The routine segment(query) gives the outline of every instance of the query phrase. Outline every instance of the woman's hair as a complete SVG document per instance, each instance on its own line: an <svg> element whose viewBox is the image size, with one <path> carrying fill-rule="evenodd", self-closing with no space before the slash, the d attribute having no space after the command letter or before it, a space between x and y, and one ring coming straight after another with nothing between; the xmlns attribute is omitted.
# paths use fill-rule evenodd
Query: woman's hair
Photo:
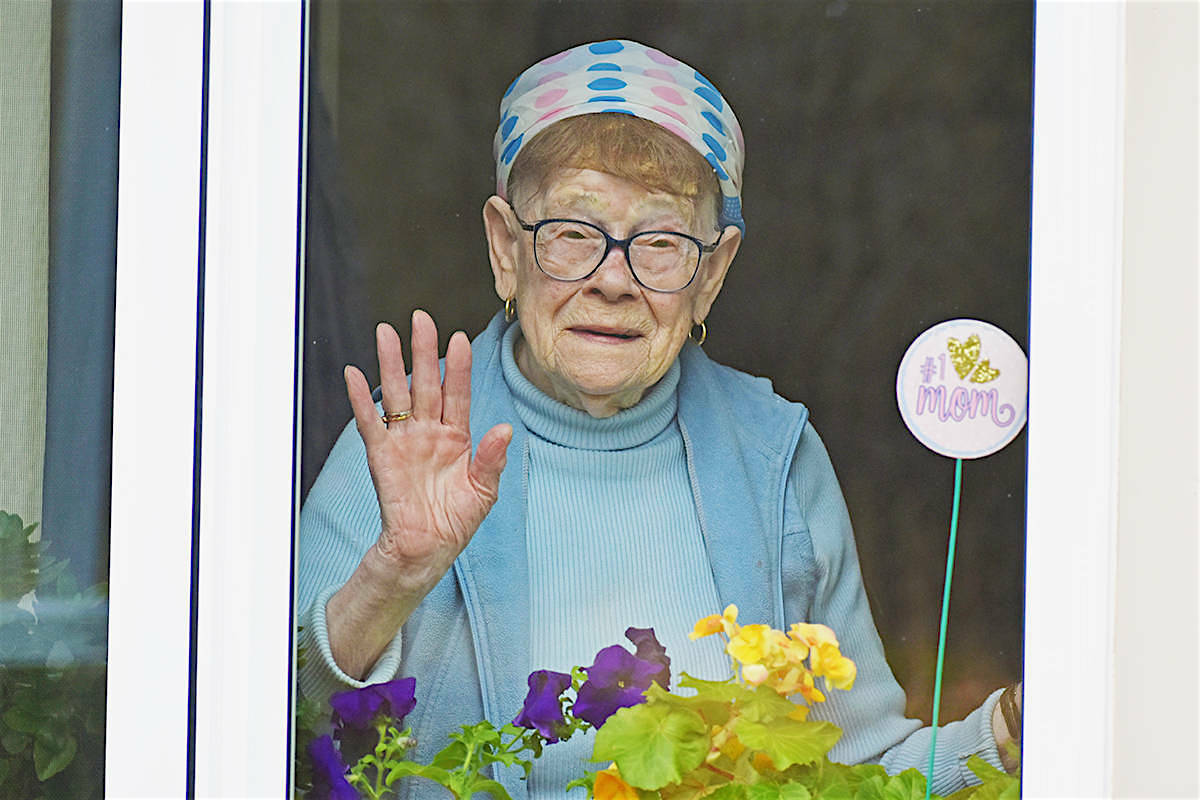
<svg viewBox="0 0 1200 800"><path fill-rule="evenodd" d="M525 203L546 189L547 180L559 169L591 169L631 181L650 191L668 193L691 200L700 224L716 224L720 207L721 191L714 169L690 144L656 123L623 113L593 113L566 118L541 131L519 151L510 173L507 187L509 199L516 205Z"/></svg>

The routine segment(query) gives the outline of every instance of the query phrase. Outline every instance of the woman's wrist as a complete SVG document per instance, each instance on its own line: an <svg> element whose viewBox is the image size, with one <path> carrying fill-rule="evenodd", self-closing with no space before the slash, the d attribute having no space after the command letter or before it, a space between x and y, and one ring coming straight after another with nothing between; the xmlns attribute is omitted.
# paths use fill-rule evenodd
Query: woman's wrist
<svg viewBox="0 0 1200 800"><path fill-rule="evenodd" d="M359 680L364 678L416 607L441 576L430 582L428 576L423 574L413 575L399 569L372 546L363 557L355 571L343 586L331 596L326 607L326 624L331 654L338 667L348 675Z"/></svg>

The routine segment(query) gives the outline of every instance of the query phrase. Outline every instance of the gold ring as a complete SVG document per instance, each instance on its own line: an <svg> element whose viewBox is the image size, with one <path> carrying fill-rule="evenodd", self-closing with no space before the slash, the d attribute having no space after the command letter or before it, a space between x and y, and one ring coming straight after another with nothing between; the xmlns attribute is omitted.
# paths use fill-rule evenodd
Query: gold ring
<svg viewBox="0 0 1200 800"><path fill-rule="evenodd" d="M392 422L397 422L406 420L413 416L413 412L411 409L402 411L382 414L381 419L386 425Z"/></svg>

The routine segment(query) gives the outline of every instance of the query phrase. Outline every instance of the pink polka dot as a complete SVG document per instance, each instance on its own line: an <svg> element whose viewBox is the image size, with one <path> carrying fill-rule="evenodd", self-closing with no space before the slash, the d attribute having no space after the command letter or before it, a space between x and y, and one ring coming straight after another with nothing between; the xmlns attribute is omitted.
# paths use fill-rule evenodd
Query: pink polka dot
<svg viewBox="0 0 1200 800"><path fill-rule="evenodd" d="M557 88L549 90L537 97L534 103L535 108L544 108L551 105L559 100L568 91L564 88Z"/></svg>
<svg viewBox="0 0 1200 800"><path fill-rule="evenodd" d="M554 63L561 60L571 54L572 50L568 50L547 57L538 62L538 65L546 65Z"/></svg>
<svg viewBox="0 0 1200 800"><path fill-rule="evenodd" d="M651 89L653 94L665 101L677 105L686 105L686 102L677 90L670 87L662 86L656 86Z"/></svg>
<svg viewBox="0 0 1200 800"><path fill-rule="evenodd" d="M657 50L648 48L646 51L646 56L651 60L662 65L671 66L677 65L679 62L675 59Z"/></svg>
<svg viewBox="0 0 1200 800"><path fill-rule="evenodd" d="M537 80L536 86L540 86L548 82L564 77L566 73L559 71L548 73Z"/></svg>
<svg viewBox="0 0 1200 800"><path fill-rule="evenodd" d="M671 123L662 123L662 127L663 127L677 136L686 141L690 140L688 134L677 126Z"/></svg>
<svg viewBox="0 0 1200 800"><path fill-rule="evenodd" d="M643 74L647 77L656 79L671 83L676 83L675 77L669 72L665 70L655 69L646 69Z"/></svg>
<svg viewBox="0 0 1200 800"><path fill-rule="evenodd" d="M684 125L688 124L686 119L678 113L668 108L661 106L654 106L653 109L669 116L677 120Z"/></svg>
<svg viewBox="0 0 1200 800"><path fill-rule="evenodd" d="M572 106L563 106L558 108L554 109L538 118L537 122L541 122L565 111Z"/></svg>

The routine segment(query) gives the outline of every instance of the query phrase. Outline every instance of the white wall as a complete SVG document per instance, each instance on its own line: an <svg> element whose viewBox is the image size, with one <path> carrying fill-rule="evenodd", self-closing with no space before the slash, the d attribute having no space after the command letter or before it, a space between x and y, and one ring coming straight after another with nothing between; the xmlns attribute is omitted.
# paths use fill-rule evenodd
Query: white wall
<svg viewBox="0 0 1200 800"><path fill-rule="evenodd" d="M1200 797L1196 763L1200 758L1197 655L1200 620L1197 592L1197 432L1198 410L1197 248L1198 92L1197 44L1200 16L1195 2L1130 2L1126 8L1125 161L1120 380L1115 646L1113 685L1114 797Z"/></svg>

